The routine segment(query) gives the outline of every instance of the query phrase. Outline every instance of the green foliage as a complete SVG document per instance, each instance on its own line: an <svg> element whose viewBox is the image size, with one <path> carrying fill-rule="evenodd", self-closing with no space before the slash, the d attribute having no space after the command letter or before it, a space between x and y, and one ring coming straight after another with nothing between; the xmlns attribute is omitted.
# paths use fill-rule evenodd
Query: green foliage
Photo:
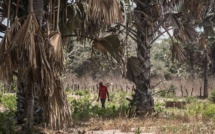
<svg viewBox="0 0 215 134"><path fill-rule="evenodd" d="M15 132L15 122L16 124L15 119L14 116L15 118L15 112L13 111L6 111L3 113L0 112L0 134L14 134Z"/></svg>
<svg viewBox="0 0 215 134"><path fill-rule="evenodd" d="M212 118L215 122L215 104L210 104L209 106L208 104L203 113L203 114L205 117Z"/></svg>
<svg viewBox="0 0 215 134"><path fill-rule="evenodd" d="M4 107L10 110L16 110L16 96L14 95L3 95L2 98L0 98L1 101L0 101L3 105Z"/></svg>
<svg viewBox="0 0 215 134"><path fill-rule="evenodd" d="M210 98L213 103L215 103L215 90L214 88L211 92L211 97Z"/></svg>
<svg viewBox="0 0 215 134"><path fill-rule="evenodd" d="M0 89L0 99L3 95L3 93ZM1 98L0 100L1 102Z"/></svg>
<svg viewBox="0 0 215 134"><path fill-rule="evenodd" d="M175 97L176 93L176 89L177 89L172 83L169 88L160 92L160 97Z"/></svg>
<svg viewBox="0 0 215 134"><path fill-rule="evenodd" d="M89 95L89 90L78 90L74 92L74 95L78 95L82 96Z"/></svg>
<svg viewBox="0 0 215 134"><path fill-rule="evenodd" d="M135 134L141 134L141 130L139 126L135 132Z"/></svg>
<svg viewBox="0 0 215 134"><path fill-rule="evenodd" d="M78 100L73 100L71 101L72 117L75 120L89 120L91 118L95 118L99 117L106 118L112 118L116 117L120 115L126 115L129 109L128 105L125 105L125 103L123 103L119 106L118 106L114 104L106 104L106 108L104 109L102 109L98 104L94 104L93 106L92 102L88 102L90 101L86 99L80 99ZM100 103L99 101L98 103Z"/></svg>
<svg viewBox="0 0 215 134"><path fill-rule="evenodd" d="M160 43L155 43L152 48L151 51L151 62L153 66L151 68L151 76L152 78L163 77L167 80L169 80L173 78L174 77L186 77L190 74L189 73L187 70L187 65L185 64L180 63L177 61L176 61L173 63L171 59L172 56L170 40L169 39L165 39Z"/></svg>
<svg viewBox="0 0 215 134"><path fill-rule="evenodd" d="M88 120L92 118L100 118L98 117L105 118L113 118L121 116L123 116L123 117L128 115L129 109L128 101L125 100L127 93L125 92L117 91L109 93L111 101L107 101L106 99L106 108L104 109L101 108L101 104L100 100L99 102L96 101L97 95L98 94L93 93L89 93L89 90L86 94L86 90L80 91L76 94L82 95L80 99L69 99L71 103L71 107L72 115L73 120L78 121L84 120Z"/></svg>

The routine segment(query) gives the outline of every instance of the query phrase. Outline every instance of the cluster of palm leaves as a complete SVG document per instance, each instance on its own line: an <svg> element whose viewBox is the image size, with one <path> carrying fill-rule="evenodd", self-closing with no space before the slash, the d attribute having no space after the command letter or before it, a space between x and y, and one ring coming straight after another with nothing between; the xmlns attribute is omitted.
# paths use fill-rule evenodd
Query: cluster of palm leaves
<svg viewBox="0 0 215 134"><path fill-rule="evenodd" d="M27 102L27 107L23 110L27 111L26 117L27 119L27 125L32 126L33 120L33 112L35 101L34 97L38 97L37 102L38 100L43 110L44 118L48 126L55 128L63 127L66 124L70 123L70 109L67 103L62 81L60 77L63 70L63 60L62 41L60 32L58 27L59 19L60 5L60 1L58 1L57 17L55 25L57 27L54 29L49 29L43 33L41 23L40 24L41 19L39 17L44 14L38 9L34 11L33 4L38 4L37 1L28 0L29 8L28 16L22 15L26 18L20 23L18 13L16 13L13 23L10 18L13 10L10 6L12 5L14 1L4 1L0 4L7 4L8 9L7 22L8 20L7 27L4 38L2 40L0 48L1 52L1 78L7 80L8 83L13 81L13 72L17 72L17 79L19 83L24 83ZM18 6L27 6L23 5L22 1L17 0L16 11L20 11ZM43 3L42 6L42 10L43 12ZM11 24L8 24L10 20Z"/></svg>

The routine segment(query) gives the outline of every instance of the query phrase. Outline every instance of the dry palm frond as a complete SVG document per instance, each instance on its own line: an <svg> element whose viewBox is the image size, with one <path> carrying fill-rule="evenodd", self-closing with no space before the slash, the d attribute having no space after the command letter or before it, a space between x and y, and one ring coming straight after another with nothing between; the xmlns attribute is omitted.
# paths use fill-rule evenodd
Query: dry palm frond
<svg viewBox="0 0 215 134"><path fill-rule="evenodd" d="M13 35L13 38L20 29L21 27L21 25L17 16L16 15L15 20L11 26L12 37Z"/></svg>
<svg viewBox="0 0 215 134"><path fill-rule="evenodd" d="M184 0L184 11L188 13L189 15L190 13L190 17L194 19L200 20L202 19L204 14L205 14L206 8L205 4L206 6L208 2L212 0L201 1L203 0Z"/></svg>
<svg viewBox="0 0 215 134"><path fill-rule="evenodd" d="M172 62L174 62L174 58L175 59L181 62L185 60L185 56L184 51L182 47L179 43L173 42L171 47L172 57Z"/></svg>
<svg viewBox="0 0 215 134"><path fill-rule="evenodd" d="M11 35L11 31L9 24L9 20L7 20L7 29L4 37L0 45L0 67L1 73L0 75L2 75L1 78L4 79L10 83L11 81L12 83L13 77L12 72L14 69L12 63L10 52L8 51L11 47L11 42L12 38ZM10 18L10 8L11 0L9 0L8 3L9 4L8 7L7 18Z"/></svg>
<svg viewBox="0 0 215 134"><path fill-rule="evenodd" d="M9 52L8 51L8 50L11 46L11 33L10 28L7 28L5 35L0 45L0 75L1 79L3 79L10 83L11 81L12 83L13 77L13 73L12 75L13 67L11 59L11 56Z"/></svg>
<svg viewBox="0 0 215 134"><path fill-rule="evenodd" d="M127 78L133 82L135 82L135 78L141 74L142 72L143 74L143 69L141 67L140 62L137 57L129 57L127 63L127 69L126 78Z"/></svg>
<svg viewBox="0 0 215 134"><path fill-rule="evenodd" d="M44 117L46 122L49 127L57 129L63 128L70 124L71 119L70 114L70 109L66 100L66 96L60 76L62 71L63 63L63 50L61 34L58 27L59 23L59 22L60 0L58 0L58 6L57 21L56 23L57 27L57 31L51 33L48 38L48 42L44 42L42 38L38 39L41 42L38 46L39 46L39 52L40 56L38 57L39 61L41 61L40 65L41 79L42 81L41 86L43 90L42 91L41 95L44 112ZM44 44L45 43L45 47L41 45L40 44Z"/></svg>
<svg viewBox="0 0 215 134"><path fill-rule="evenodd" d="M122 13L120 9L119 4L117 1L118 0L87 0L88 5L88 9L89 17L90 19L97 23L98 22L108 24L112 24L116 22L122 22L123 20L123 18Z"/></svg>
<svg viewBox="0 0 215 134"><path fill-rule="evenodd" d="M188 23L186 23L182 25L179 29L175 29L174 32L174 37L179 40L182 41L191 41L191 42L196 40L198 36L198 34L192 25Z"/></svg>
<svg viewBox="0 0 215 134"><path fill-rule="evenodd" d="M34 39L35 34L39 28L39 26L36 18L34 14L32 12L28 17L27 19L22 26L18 32L15 36L12 43L13 49L17 48L16 49L17 57L18 59L16 60L22 63L27 63L26 66L32 66L35 70L37 66L36 59L35 41Z"/></svg>
<svg viewBox="0 0 215 134"><path fill-rule="evenodd" d="M123 56L122 48L123 49L120 45L120 41L117 35L111 35L97 39L93 42L95 47L96 45L98 50L99 49L101 50L99 51L108 52L119 64L122 60Z"/></svg>
<svg viewBox="0 0 215 134"><path fill-rule="evenodd" d="M63 53L63 48L61 34L58 32L52 32L49 36L50 43L53 49L53 54L52 52L53 59L58 65L63 66L63 60L64 62Z"/></svg>
<svg viewBox="0 0 215 134"><path fill-rule="evenodd" d="M181 13L168 13L166 14L165 15L165 19L163 20L166 20L167 27L170 26L172 26L176 28L180 28L182 24L181 23L179 20L180 14Z"/></svg>
<svg viewBox="0 0 215 134"><path fill-rule="evenodd" d="M43 38L37 38L38 42L38 50L37 54L38 58L37 58L39 65L38 70L39 68L38 73L40 76L37 80L38 83L41 87L41 91L40 95L41 100L40 100L43 107L44 113L44 118L49 128L50 127L56 129L62 128L70 124L71 119L70 115L70 111L66 98L65 92L63 87L62 80L58 77L60 77L60 72L59 68L58 70L55 69L57 65L56 66L55 61L52 57L48 58L49 53L46 53L49 51L50 47L50 43L48 42L43 42ZM45 47L44 44L44 43L45 43Z"/></svg>
<svg viewBox="0 0 215 134"><path fill-rule="evenodd" d="M69 4L68 9L69 14L67 15L68 19L67 23L66 24L62 24L60 25L61 31L62 36L64 37L68 35L76 35L78 41L81 41L87 39L84 37L88 37L89 34L89 36L94 38L98 36L101 29L104 28L103 25L104 24L100 24L92 20L89 20L87 14L88 16L88 10L87 12L88 5L84 2L77 2L79 3L75 3Z"/></svg>

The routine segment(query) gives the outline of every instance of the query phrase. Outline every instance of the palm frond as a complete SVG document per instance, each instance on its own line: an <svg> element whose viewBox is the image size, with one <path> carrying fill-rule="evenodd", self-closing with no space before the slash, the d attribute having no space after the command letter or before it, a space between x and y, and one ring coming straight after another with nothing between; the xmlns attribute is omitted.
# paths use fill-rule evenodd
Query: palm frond
<svg viewBox="0 0 215 134"><path fill-rule="evenodd" d="M126 78L127 78L133 82L135 82L135 78L140 75L140 74L144 72L142 68L141 67L140 61L139 61L137 57L129 57L127 61L127 69Z"/></svg>
<svg viewBox="0 0 215 134"><path fill-rule="evenodd" d="M0 70L1 74L0 72L0 77L2 80L6 80L9 83L13 81L13 75L12 73L13 69L13 65L11 60L11 56L9 52L8 54L8 50L11 46L11 31L8 27L5 34L5 35L0 45Z"/></svg>
<svg viewBox="0 0 215 134"><path fill-rule="evenodd" d="M120 9L119 4L117 1L118 0L87 0L88 5L88 9L89 19L94 21L96 23L101 22L99 23L112 24L118 22L122 22L123 20L123 18L122 13Z"/></svg>
<svg viewBox="0 0 215 134"><path fill-rule="evenodd" d="M18 32L15 36L12 43L12 46L16 48L17 53L18 61L25 63L27 63L26 67L27 66L31 65L34 69L35 68L37 67L36 58L35 43L34 36L38 29L39 29L39 25L35 16L32 12L28 17L27 19Z"/></svg>
<svg viewBox="0 0 215 134"><path fill-rule="evenodd" d="M171 47L172 57L172 62L174 62L174 59L179 60L177 61L183 62L185 59L184 49L182 47L179 43L175 42L173 42Z"/></svg>
<svg viewBox="0 0 215 134"><path fill-rule="evenodd" d="M52 47L53 52L51 53L54 61L55 61L56 65L56 66L61 67L63 66L63 60L64 62L63 54L63 50L62 46L63 48L61 34L58 32L52 32L49 36L50 43Z"/></svg>
<svg viewBox="0 0 215 134"><path fill-rule="evenodd" d="M176 28L180 28L182 24L181 23L179 19L179 18L181 15L180 14L182 13L168 13L166 14L165 15L165 19L163 20L166 20L165 24L167 27L172 26Z"/></svg>
<svg viewBox="0 0 215 134"><path fill-rule="evenodd" d="M207 3L211 0L207 1L209 0L204 1L200 0L184 0L184 12L188 12L186 13L190 14L190 17L197 20L201 20L203 17L205 13L206 9L207 5L206 7Z"/></svg>
<svg viewBox="0 0 215 134"><path fill-rule="evenodd" d="M121 45L120 46L120 41L117 35L111 35L97 39L95 39L95 41L93 43L99 46L101 46L99 47L103 50L107 50L108 53L119 63L121 63L123 55L122 49L123 49Z"/></svg>
<svg viewBox="0 0 215 134"><path fill-rule="evenodd" d="M198 37L198 34L194 27L190 24L188 23L184 23L179 29L175 29L174 32L174 37L179 40L183 42L185 41L189 41L191 42L195 41Z"/></svg>

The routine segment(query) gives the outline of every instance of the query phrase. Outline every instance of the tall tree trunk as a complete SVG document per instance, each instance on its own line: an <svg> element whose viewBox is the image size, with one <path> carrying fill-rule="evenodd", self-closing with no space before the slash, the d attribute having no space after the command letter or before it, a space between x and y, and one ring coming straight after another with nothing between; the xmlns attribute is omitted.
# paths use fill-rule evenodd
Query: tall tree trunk
<svg viewBox="0 0 215 134"><path fill-rule="evenodd" d="M204 91L203 89L204 92L203 97L206 98L208 97L208 59L209 61L208 56L208 28L206 27L204 27L204 32L205 36L204 34L206 41L204 52L204 59L203 63L204 67L204 75L203 73L204 77Z"/></svg>
<svg viewBox="0 0 215 134"><path fill-rule="evenodd" d="M143 71L139 76L138 75L135 81L136 87L136 89L135 94L133 98L134 103L138 114L144 114L153 112L154 108L154 103L151 92L150 87L150 66L150 48L151 48L147 38L147 36L142 34L142 32L138 30L138 32L137 33L139 38L137 44L138 46L137 51L137 55L139 62L140 60L141 67ZM146 35L147 33L148 29L146 27L145 30Z"/></svg>
<svg viewBox="0 0 215 134"><path fill-rule="evenodd" d="M205 56L204 60L203 64L204 62L204 92L203 97L206 98L208 97L208 62L207 53L207 49L205 52Z"/></svg>
<svg viewBox="0 0 215 134"><path fill-rule="evenodd" d="M212 54L211 52L212 57L211 58L212 61L211 70L214 78L215 74L215 43L213 44L212 45L212 49L211 47L212 51Z"/></svg>
<svg viewBox="0 0 215 134"><path fill-rule="evenodd" d="M139 13L135 13L136 17L137 39L137 57L140 62L140 66L143 71L138 75L135 79L136 88L135 93L133 96L132 105L136 107L136 110L137 114L144 115L148 113L150 114L150 113L154 111L154 103L151 92L150 88L150 78L151 80L150 69L151 65L150 64L150 52L151 46L150 42L152 34L152 29L150 25L149 26L146 19L145 21L145 17L144 15ZM145 8L144 10L141 4L137 4L137 11L142 11L148 14L149 15L151 14L149 9ZM145 2L146 5L150 4L146 2ZM141 26L141 30L140 28Z"/></svg>

